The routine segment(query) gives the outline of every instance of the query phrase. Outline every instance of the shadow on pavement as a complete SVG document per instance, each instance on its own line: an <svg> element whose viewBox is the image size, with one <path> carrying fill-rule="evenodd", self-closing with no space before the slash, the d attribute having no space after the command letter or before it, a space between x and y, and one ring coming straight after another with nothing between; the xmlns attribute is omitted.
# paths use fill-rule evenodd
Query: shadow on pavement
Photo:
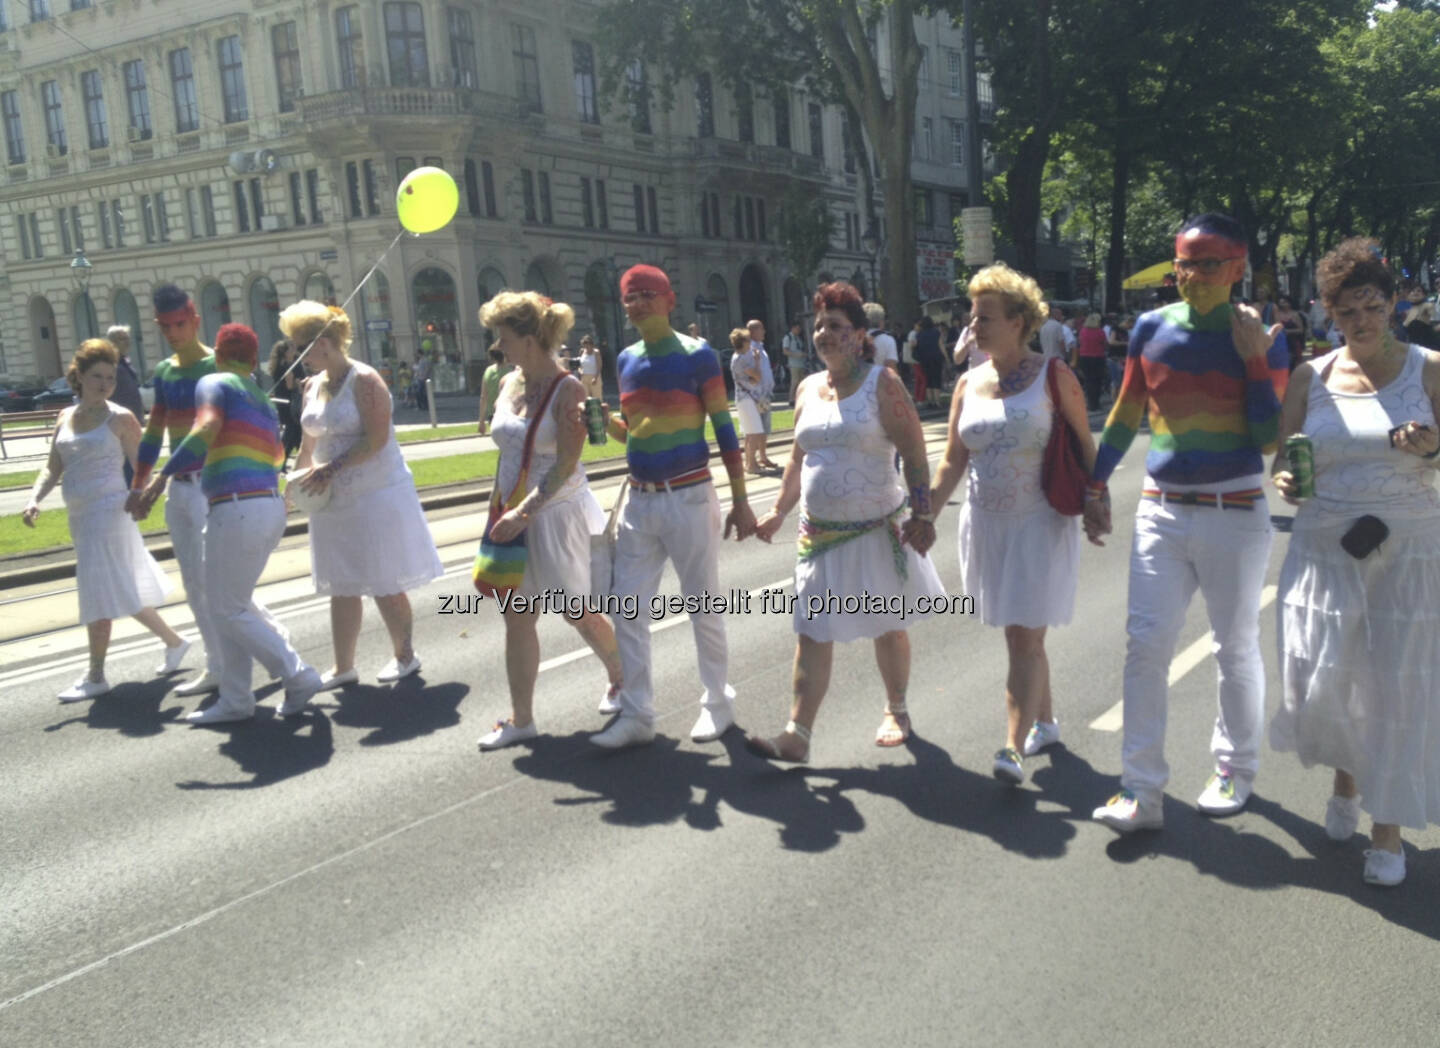
<svg viewBox="0 0 1440 1048"><path fill-rule="evenodd" d="M264 787L322 767L328 763L334 752L332 726L324 714L312 708L300 716L285 718L278 716L271 707L259 707L253 719L236 723L216 725L200 729L227 733L229 737L219 746L219 753L235 761L239 768L252 777L247 781L211 782L192 780L177 782L176 787L183 790L237 790Z"/></svg>
<svg viewBox="0 0 1440 1048"><path fill-rule="evenodd" d="M351 685L331 693L316 695L315 703L330 711L332 720L339 726L374 729L359 740L362 746L386 745L427 735L460 724L458 707L470 690L467 684L451 682L427 687L421 675L417 674L387 686Z"/></svg>
<svg viewBox="0 0 1440 1048"><path fill-rule="evenodd" d="M80 724L92 729L115 731L124 736L141 738L158 735L168 726L180 723L180 718L186 711L183 700L176 698L180 705L162 708L169 690L182 681L159 678L144 682L128 682L115 685L111 692L92 701L87 708L68 707L76 714L45 728L45 732L54 732L71 725Z"/></svg>
<svg viewBox="0 0 1440 1048"><path fill-rule="evenodd" d="M1358 835L1349 842L1332 842L1321 826L1256 793L1241 816L1216 820L1169 796L1164 799L1165 829L1159 832L1143 832L1117 838L1106 847L1111 860L1126 864L1161 855L1191 863L1199 872L1237 886L1263 890L1296 887L1343 896L1390 921L1432 939L1440 939L1440 914L1427 887L1440 875L1435 852L1425 854L1407 846L1407 879L1403 886L1386 890L1365 884L1362 879L1364 838ZM1281 844L1240 828L1246 816L1259 816L1291 836L1309 855L1297 859ZM1316 810L1323 810L1324 796L1316 799Z"/></svg>

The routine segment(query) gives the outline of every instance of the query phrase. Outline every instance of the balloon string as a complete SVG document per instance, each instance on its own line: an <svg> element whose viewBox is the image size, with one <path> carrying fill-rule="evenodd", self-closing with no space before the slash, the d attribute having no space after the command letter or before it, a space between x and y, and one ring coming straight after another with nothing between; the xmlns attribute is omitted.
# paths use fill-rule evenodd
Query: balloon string
<svg viewBox="0 0 1440 1048"><path fill-rule="evenodd" d="M376 260L368 271L338 308L342 313L378 269L388 253L400 240L407 231L402 229ZM273 393L291 372L301 364L320 337L324 335L335 318L336 314L332 313L320 330L286 370L276 378L267 394Z"/></svg>

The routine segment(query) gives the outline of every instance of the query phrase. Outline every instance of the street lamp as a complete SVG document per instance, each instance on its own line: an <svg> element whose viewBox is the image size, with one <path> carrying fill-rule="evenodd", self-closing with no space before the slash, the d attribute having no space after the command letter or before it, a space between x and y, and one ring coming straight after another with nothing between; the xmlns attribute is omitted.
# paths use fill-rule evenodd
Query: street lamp
<svg viewBox="0 0 1440 1048"><path fill-rule="evenodd" d="M69 266L72 280L78 290L82 293L86 293L91 279L93 267L91 263L84 254L83 249L77 248L74 257Z"/></svg>
<svg viewBox="0 0 1440 1048"><path fill-rule="evenodd" d="M877 259L882 246L877 222L872 218L868 227L860 239L862 247L869 257L870 265L871 293L875 301L880 301L879 290L877 286Z"/></svg>

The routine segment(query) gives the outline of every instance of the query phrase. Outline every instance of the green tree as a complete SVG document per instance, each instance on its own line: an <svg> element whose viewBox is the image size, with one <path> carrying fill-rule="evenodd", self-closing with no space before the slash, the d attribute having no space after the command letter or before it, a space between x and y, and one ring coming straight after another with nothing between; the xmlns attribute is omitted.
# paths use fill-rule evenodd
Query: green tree
<svg viewBox="0 0 1440 1048"><path fill-rule="evenodd" d="M829 248L834 226L834 219L824 198L797 186L790 189L785 196L777 221L777 239L794 275L808 288Z"/></svg>
<svg viewBox="0 0 1440 1048"><path fill-rule="evenodd" d="M715 78L733 89L741 84L760 94L784 90L798 82L822 97L849 106L862 124L881 187L886 227L885 301L902 313L919 301L910 161L921 54L913 20L939 6L914 0L608 0L599 11L597 26L607 93L615 94L626 70L637 58L658 81L662 103L669 105L678 84L689 84L695 73L708 65L701 56L717 56L710 70ZM882 22L889 53L876 53ZM865 162L861 174L868 179L870 164ZM861 196L873 200L868 184Z"/></svg>

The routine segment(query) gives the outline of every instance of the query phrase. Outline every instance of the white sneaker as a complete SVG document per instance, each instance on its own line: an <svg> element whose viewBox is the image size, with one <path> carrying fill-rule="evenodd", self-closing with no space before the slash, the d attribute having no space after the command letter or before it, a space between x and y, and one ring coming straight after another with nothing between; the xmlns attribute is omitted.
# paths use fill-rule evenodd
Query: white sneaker
<svg viewBox="0 0 1440 1048"><path fill-rule="evenodd" d="M535 721L524 727L516 727L510 719L497 722L493 730L480 738L477 744L480 751L491 751L514 745L537 737L538 729Z"/></svg>
<svg viewBox="0 0 1440 1048"><path fill-rule="evenodd" d="M193 643L182 638L181 643L174 647L167 647L165 650L164 663L154 671L157 675L166 676L177 672L183 659Z"/></svg>
<svg viewBox="0 0 1440 1048"><path fill-rule="evenodd" d="M247 711L228 705L220 700L207 708L194 711L183 718L190 723L200 725L216 724L241 721L249 719L254 715L253 707Z"/></svg>
<svg viewBox="0 0 1440 1048"><path fill-rule="evenodd" d="M993 776L998 780L1014 785L1019 785L1024 782L1025 776L1021 754L1012 748L1007 747L1002 749L995 754L992 770Z"/></svg>
<svg viewBox="0 0 1440 1048"><path fill-rule="evenodd" d="M603 715L612 715L621 712L623 708L619 700L619 695L623 685L608 685L597 707L599 713Z"/></svg>
<svg viewBox="0 0 1440 1048"><path fill-rule="evenodd" d="M1050 722L1036 721L1029 730L1022 746L1022 754L1026 757L1034 756L1047 747L1060 742L1060 733L1058 720Z"/></svg>
<svg viewBox="0 0 1440 1048"><path fill-rule="evenodd" d="M690 734L693 741L701 743L717 740L735 723L732 704L728 701L713 707L703 706Z"/></svg>
<svg viewBox="0 0 1440 1048"><path fill-rule="evenodd" d="M287 717L296 715L302 712L316 693L321 689L322 679L317 671L308 666L286 683L284 699L279 709L280 715Z"/></svg>
<svg viewBox="0 0 1440 1048"><path fill-rule="evenodd" d="M1102 806L1094 810L1091 818L1121 833L1129 833L1141 830L1158 830L1163 828L1163 810L1159 803L1147 804L1140 801L1134 793L1126 789L1121 789Z"/></svg>
<svg viewBox="0 0 1440 1048"><path fill-rule="evenodd" d="M321 675L320 680L319 690L326 691L338 689L348 685L358 683L358 671L352 667L351 669L340 673L327 672Z"/></svg>
<svg viewBox="0 0 1440 1048"><path fill-rule="evenodd" d="M181 685L175 689L175 694L184 697L190 697L219 690L219 679L207 670L201 676Z"/></svg>
<svg viewBox="0 0 1440 1048"><path fill-rule="evenodd" d="M1363 878L1366 883L1378 886L1391 887L1396 886L1403 882L1406 874L1404 852L1397 853L1382 849L1371 848L1364 851L1365 861Z"/></svg>
<svg viewBox="0 0 1440 1048"><path fill-rule="evenodd" d="M1359 796L1347 797L1332 795L1327 805L1325 816L1325 828L1328 838L1337 841L1346 841L1357 832L1361 815L1360 800Z"/></svg>
<svg viewBox="0 0 1440 1048"><path fill-rule="evenodd" d="M1217 768L1212 774L1197 801L1197 806L1201 812L1213 816L1225 816L1237 813L1244 808L1251 795L1252 787L1249 781Z"/></svg>
<svg viewBox="0 0 1440 1048"><path fill-rule="evenodd" d="M633 716L620 715L606 730L590 736L590 742L603 748L616 749L647 744L653 741L656 735L653 725Z"/></svg>
<svg viewBox="0 0 1440 1048"><path fill-rule="evenodd" d="M417 673L421 667L421 662L418 655L412 653L411 659L403 664L393 658L377 673L377 680L382 683L394 682Z"/></svg>
<svg viewBox="0 0 1440 1048"><path fill-rule="evenodd" d="M73 685L58 694L57 698L62 703L73 703L95 698L110 692L111 687L103 678L98 681L91 681L88 676L82 678Z"/></svg>

